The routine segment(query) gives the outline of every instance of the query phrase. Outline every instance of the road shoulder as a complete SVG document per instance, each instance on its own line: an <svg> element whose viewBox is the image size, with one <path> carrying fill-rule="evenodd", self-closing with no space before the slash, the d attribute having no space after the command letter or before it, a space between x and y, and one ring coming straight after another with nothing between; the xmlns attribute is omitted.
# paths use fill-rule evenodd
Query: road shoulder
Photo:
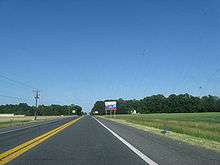
<svg viewBox="0 0 220 165"><path fill-rule="evenodd" d="M187 144L183 142L164 137L163 135L159 135L148 131L134 128L123 123L121 123L104 119L99 117L99 120L103 122L103 123L125 139L132 144L142 152L148 155L154 160L160 161L159 162L159 164L217 164L220 160L220 154L219 154L215 152Z"/></svg>
<svg viewBox="0 0 220 165"><path fill-rule="evenodd" d="M140 130L148 132L153 133L166 138L171 138L171 139L186 143L191 145L203 148L210 150L211 150L220 154L220 143L216 141L209 140L197 137L189 136L191 135L181 134L169 131L168 133L164 134L162 134L160 129L155 128L142 125L131 123L130 123L126 121L121 119L107 118L99 116L99 118L101 118L107 120L108 120L132 127Z"/></svg>

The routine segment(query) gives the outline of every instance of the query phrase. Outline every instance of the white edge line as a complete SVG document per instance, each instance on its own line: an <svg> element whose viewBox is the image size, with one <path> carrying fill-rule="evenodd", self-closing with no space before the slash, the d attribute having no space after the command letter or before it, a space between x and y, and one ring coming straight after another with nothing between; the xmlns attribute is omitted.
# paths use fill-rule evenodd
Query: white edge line
<svg viewBox="0 0 220 165"><path fill-rule="evenodd" d="M36 124L28 126L20 128L10 130L2 132L0 132L0 136L1 135L13 132L23 130L25 129L37 127L43 125L47 125L48 124L57 122L61 120L66 119L64 118L60 119L56 119L48 122L38 124L34 125Z"/></svg>
<svg viewBox="0 0 220 165"><path fill-rule="evenodd" d="M140 151L137 149L132 145L124 139L110 129L97 119L94 117L93 117L97 122L105 128L117 138L131 150L136 154L143 160L150 165L158 165L157 163L152 160Z"/></svg>

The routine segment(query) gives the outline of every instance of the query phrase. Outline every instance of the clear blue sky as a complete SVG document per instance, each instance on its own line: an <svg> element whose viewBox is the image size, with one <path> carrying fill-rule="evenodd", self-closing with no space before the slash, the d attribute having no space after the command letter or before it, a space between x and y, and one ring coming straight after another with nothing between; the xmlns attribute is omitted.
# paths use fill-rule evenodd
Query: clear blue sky
<svg viewBox="0 0 220 165"><path fill-rule="evenodd" d="M160 93L166 95L173 93L189 93L195 95L205 95L209 94L220 95L220 0L183 0L179 1L173 0L92 0L0 0L0 74L22 81L36 87L41 90L41 103L48 104L54 103L65 104L76 103L83 106L84 110L89 111L95 101L110 98L138 99L146 96ZM33 92L29 89L15 86L0 77L0 94L4 94L25 97L31 97ZM0 98L0 103L15 103L16 100Z"/></svg>

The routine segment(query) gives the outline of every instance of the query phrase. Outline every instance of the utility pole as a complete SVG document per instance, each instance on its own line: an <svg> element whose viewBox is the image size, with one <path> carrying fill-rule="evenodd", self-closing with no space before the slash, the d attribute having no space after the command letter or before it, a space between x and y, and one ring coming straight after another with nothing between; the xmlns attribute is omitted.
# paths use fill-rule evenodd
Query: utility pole
<svg viewBox="0 0 220 165"><path fill-rule="evenodd" d="M38 119L37 118L37 112L38 104L39 94L39 90L34 90L35 96L34 95L35 101L35 105L36 107L34 115L34 120Z"/></svg>

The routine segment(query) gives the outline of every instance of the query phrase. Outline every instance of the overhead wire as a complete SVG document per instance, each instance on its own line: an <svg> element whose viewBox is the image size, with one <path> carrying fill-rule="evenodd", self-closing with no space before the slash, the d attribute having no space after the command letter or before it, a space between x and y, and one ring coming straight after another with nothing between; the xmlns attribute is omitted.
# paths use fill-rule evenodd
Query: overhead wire
<svg viewBox="0 0 220 165"><path fill-rule="evenodd" d="M0 93L0 97L8 98L13 99L22 100L31 101L31 99L30 98L26 98L17 96L13 96L7 95Z"/></svg>
<svg viewBox="0 0 220 165"><path fill-rule="evenodd" d="M26 83L19 81L16 80L2 74L0 74L0 78L5 79L3 80L7 80L7 82L18 87L18 86L20 87L24 87L28 89L30 89L34 91L35 90L36 90L38 89ZM31 103L32 102L34 101L29 98L26 98L18 96L13 96L2 94L0 92L0 97L8 98L17 100L18 101L22 101Z"/></svg>
<svg viewBox="0 0 220 165"><path fill-rule="evenodd" d="M19 81L15 80L4 75L0 74L0 77L7 80L11 82L19 85L24 87L29 88L33 90L37 89L36 88L26 83Z"/></svg>
<svg viewBox="0 0 220 165"><path fill-rule="evenodd" d="M10 98L15 99L21 99L21 97L11 96L0 94L0 97Z"/></svg>

